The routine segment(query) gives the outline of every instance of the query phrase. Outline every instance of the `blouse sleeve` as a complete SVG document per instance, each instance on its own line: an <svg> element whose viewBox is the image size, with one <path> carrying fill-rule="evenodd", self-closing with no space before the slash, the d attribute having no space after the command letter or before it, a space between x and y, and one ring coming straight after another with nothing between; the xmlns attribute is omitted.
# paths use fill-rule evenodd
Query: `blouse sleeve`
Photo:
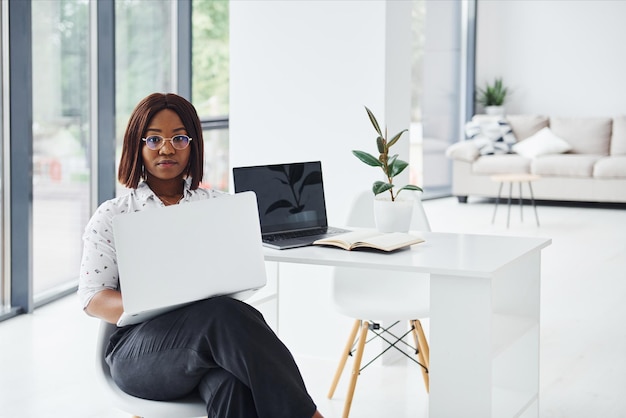
<svg viewBox="0 0 626 418"><path fill-rule="evenodd" d="M95 294L105 289L118 289L119 281L112 225L113 216L115 212L110 201L102 204L94 214L86 226L83 236L83 252L80 270L78 291L78 295L83 307L87 306Z"/></svg>

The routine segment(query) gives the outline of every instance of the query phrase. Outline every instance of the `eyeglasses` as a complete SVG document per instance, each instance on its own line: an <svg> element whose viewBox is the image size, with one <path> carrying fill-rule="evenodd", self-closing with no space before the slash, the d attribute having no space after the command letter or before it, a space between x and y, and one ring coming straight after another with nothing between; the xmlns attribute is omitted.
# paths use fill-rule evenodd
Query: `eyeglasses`
<svg viewBox="0 0 626 418"><path fill-rule="evenodd" d="M189 144L192 139L186 135L176 135L171 138L167 139L161 136L157 135L152 135L142 139L146 144L149 149L154 150L160 150L164 145L166 141L170 141L173 148L178 150L182 150L188 147Z"/></svg>

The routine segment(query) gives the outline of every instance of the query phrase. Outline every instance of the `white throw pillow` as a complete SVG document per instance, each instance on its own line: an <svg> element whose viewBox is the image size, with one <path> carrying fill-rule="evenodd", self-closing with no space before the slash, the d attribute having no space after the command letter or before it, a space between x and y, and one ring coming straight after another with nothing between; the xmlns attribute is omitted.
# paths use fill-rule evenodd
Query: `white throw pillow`
<svg viewBox="0 0 626 418"><path fill-rule="evenodd" d="M571 145L561 138L557 136L551 131L549 127L544 127L533 135L513 145L512 150L516 153L527 158L534 158L541 155L552 154L558 154L566 152L572 149Z"/></svg>

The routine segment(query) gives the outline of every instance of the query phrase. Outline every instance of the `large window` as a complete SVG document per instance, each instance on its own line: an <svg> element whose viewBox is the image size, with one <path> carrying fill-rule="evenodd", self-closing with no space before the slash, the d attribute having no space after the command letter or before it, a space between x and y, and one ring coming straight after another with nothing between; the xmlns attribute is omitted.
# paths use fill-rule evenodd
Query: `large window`
<svg viewBox="0 0 626 418"><path fill-rule="evenodd" d="M228 124L229 102L229 5L227 1L204 0L193 0L192 7L192 101L197 109L204 126L203 136L205 141L204 187L227 190L229 182L229 147Z"/></svg>
<svg viewBox="0 0 626 418"><path fill-rule="evenodd" d="M43 298L50 292L54 292L60 287L75 286L82 249L82 232L90 213L89 200L90 94L89 69L89 0L84 0L32 1L33 128L33 276L35 300Z"/></svg>
<svg viewBox="0 0 626 418"><path fill-rule="evenodd" d="M0 318L32 309L61 295L75 290L82 253L82 234L96 202L113 196L117 179L112 173L114 164L118 162L124 131L130 114L139 100L153 92L191 91L192 85L207 142L205 186L227 189L228 182L228 1L193 1L193 5L172 0L116 0L107 3L88 0L25 1L0 2L0 55L2 59L0 95L0 192L2 205L12 205L11 218L3 216L5 207L0 206L0 238L2 242L0 257ZM19 191L18 199L8 200L8 184L24 175L24 181L12 191ZM193 33L195 58L188 63L191 39L185 35L186 29ZM193 81L181 75L180 68L195 66ZM7 131L9 116L14 123L9 124L20 133L14 137ZM115 46L108 43L111 32L106 30L115 27ZM6 100L11 90L20 100ZM6 170L16 168L17 176L8 176ZM107 87L107 82L115 80L115 91ZM112 141L109 148L103 141Z"/></svg>
<svg viewBox="0 0 626 418"><path fill-rule="evenodd" d="M446 147L459 140L459 123L461 119L463 95L466 86L462 79L461 69L463 62L461 46L467 43L467 34L462 17L463 10L472 7L469 2L445 2L433 0L413 0L412 24L413 32L412 105L411 142L411 180L424 188L424 198L430 198L450 195L451 187L451 162L445 155Z"/></svg>
<svg viewBox="0 0 626 418"><path fill-rule="evenodd" d="M411 124L409 132L410 134L410 182L413 184L424 186L423 153L423 131L422 127L423 99L423 82L424 64L425 30L426 0L412 0L411 27L411 97Z"/></svg>
<svg viewBox="0 0 626 418"><path fill-rule="evenodd" d="M116 147L117 151L116 162L119 163L123 137L130 114L140 100L151 93L172 91L172 79L173 47L172 32L173 2L148 0L125 0L115 2L115 30L116 46L115 50L116 112ZM118 194L125 192L122 186L118 184Z"/></svg>
<svg viewBox="0 0 626 418"><path fill-rule="evenodd" d="M229 109L229 5L228 1L203 0L195 0L191 3L193 7L192 24L192 92L193 102L201 118L218 118L228 115Z"/></svg>

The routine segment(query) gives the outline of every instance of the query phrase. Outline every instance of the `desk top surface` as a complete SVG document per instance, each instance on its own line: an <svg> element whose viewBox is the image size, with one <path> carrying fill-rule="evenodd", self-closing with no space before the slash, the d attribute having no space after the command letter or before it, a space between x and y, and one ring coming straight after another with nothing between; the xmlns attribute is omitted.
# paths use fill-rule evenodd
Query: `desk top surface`
<svg viewBox="0 0 626 418"><path fill-rule="evenodd" d="M421 272L435 274L461 275L479 277L490 277L501 268L525 255L542 249L551 244L551 239L535 237L520 237L468 234L425 232L412 231L426 241L392 253L384 253L364 250L350 251L331 247L313 246L283 250L264 248L265 261L270 261L364 268Z"/></svg>

